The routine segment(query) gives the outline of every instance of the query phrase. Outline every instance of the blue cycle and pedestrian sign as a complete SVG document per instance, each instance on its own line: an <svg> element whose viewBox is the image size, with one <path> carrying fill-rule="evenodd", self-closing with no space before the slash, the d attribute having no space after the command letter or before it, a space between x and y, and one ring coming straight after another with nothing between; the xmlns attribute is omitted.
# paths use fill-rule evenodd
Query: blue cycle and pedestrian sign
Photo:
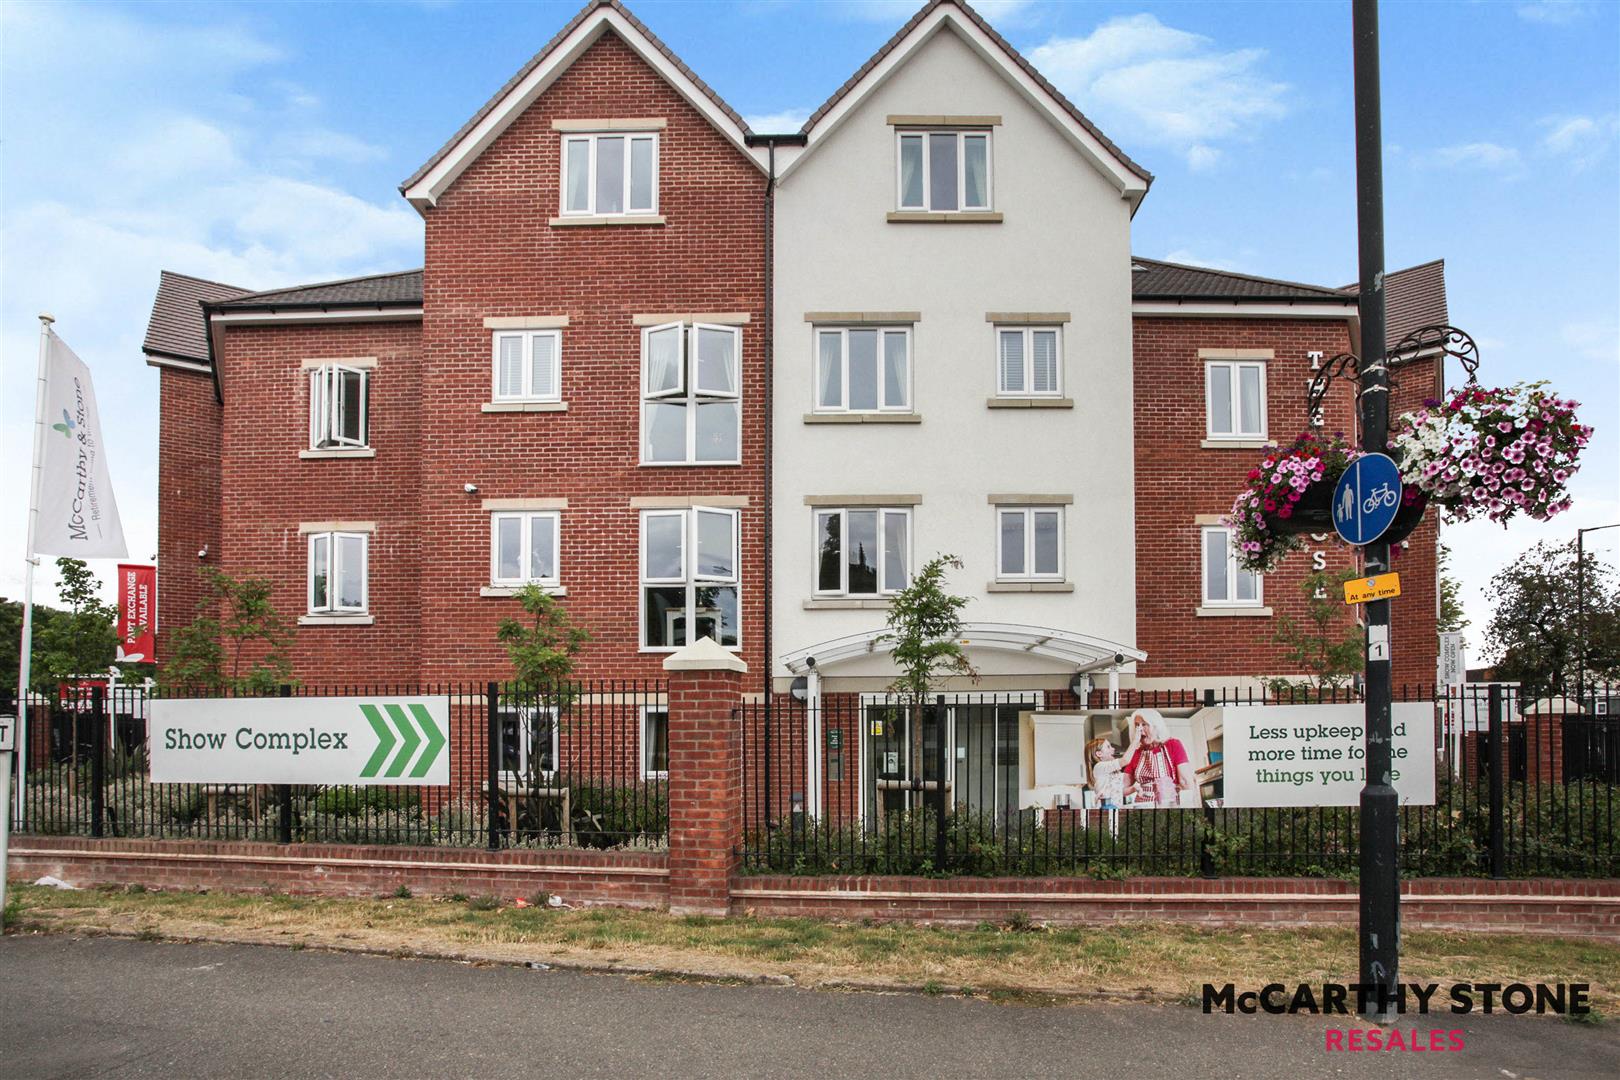
<svg viewBox="0 0 1620 1080"><path fill-rule="evenodd" d="M1389 456L1379 453L1370 453L1357 458L1348 467L1335 486L1332 505L1332 516L1336 531L1347 543L1360 546L1374 542L1390 528L1401 506L1402 488L1398 466Z"/></svg>

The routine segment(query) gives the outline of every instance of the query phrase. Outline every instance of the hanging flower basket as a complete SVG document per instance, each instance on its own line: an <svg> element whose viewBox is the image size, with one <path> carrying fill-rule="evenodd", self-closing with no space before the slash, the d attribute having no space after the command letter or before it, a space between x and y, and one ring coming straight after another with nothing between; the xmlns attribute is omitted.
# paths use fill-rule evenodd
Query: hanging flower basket
<svg viewBox="0 0 1620 1080"><path fill-rule="evenodd" d="M1265 573L1274 569L1288 552L1303 548L1302 534L1332 530L1331 503L1333 488L1351 461L1360 454L1345 442L1340 432L1329 438L1307 431L1286 447L1268 447L1261 462L1249 472L1246 485L1223 522L1234 531L1236 561L1246 570Z"/></svg>
<svg viewBox="0 0 1620 1080"><path fill-rule="evenodd" d="M1421 410L1402 415L1394 426L1389 448L1400 463L1403 485L1424 495L1457 523L1483 516L1504 525L1519 513L1544 521L1569 508L1568 483L1578 469L1580 454L1590 440L1592 429L1576 420L1577 402L1557 398L1541 382L1494 389L1466 386L1445 401L1429 400Z"/></svg>

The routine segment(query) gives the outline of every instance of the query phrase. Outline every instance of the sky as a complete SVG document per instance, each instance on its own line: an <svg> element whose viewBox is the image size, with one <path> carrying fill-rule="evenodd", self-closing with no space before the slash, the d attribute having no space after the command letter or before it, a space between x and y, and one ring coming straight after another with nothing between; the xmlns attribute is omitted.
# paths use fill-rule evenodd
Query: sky
<svg viewBox="0 0 1620 1080"><path fill-rule="evenodd" d="M160 268L257 289L420 266L423 227L396 188L576 12L577 3L424 2L327 4L10 3L0 4L0 507L0 595L21 596L39 311L93 369L131 559L155 553L158 377L139 352ZM1581 0L1385 3L1381 15L1388 268L1445 257L1452 321L1479 340L1487 385L1547 378L1597 429L1569 512L1549 523L1471 523L1446 529L1469 620L1470 660L1482 659L1492 576L1537 540L1569 541L1578 527L1620 522L1620 5ZM1133 225L1136 254L1328 285L1357 279L1349 4L982 1L977 8L1156 180ZM639 2L633 11L759 131L795 130L918 6L886 0ZM1588 536L1589 547L1620 563L1620 529ZM56 576L46 562L38 597L53 602Z"/></svg>

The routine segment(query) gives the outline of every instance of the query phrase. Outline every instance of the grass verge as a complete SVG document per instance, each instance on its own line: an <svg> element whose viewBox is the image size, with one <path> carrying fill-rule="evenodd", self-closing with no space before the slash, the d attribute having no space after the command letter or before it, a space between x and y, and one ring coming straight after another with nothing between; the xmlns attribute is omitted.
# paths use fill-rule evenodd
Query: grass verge
<svg viewBox="0 0 1620 1080"><path fill-rule="evenodd" d="M603 908L559 909L489 897L341 899L103 888L76 892L17 886L7 932L108 933L147 938L257 943L435 956L500 963L538 963L688 978L784 982L810 987L911 990L980 996L1010 1003L1050 1003L1077 999L1130 997L1169 1002L1197 1001L1204 981L1254 987L1270 982L1355 982L1356 940L1351 930L1214 930L1171 924L1046 928L1021 920L958 928L795 919L673 917L664 913ZM1405 933L1401 978L1421 982L1588 982L1597 1011L1612 1016L1620 1005L1620 945L1523 935Z"/></svg>

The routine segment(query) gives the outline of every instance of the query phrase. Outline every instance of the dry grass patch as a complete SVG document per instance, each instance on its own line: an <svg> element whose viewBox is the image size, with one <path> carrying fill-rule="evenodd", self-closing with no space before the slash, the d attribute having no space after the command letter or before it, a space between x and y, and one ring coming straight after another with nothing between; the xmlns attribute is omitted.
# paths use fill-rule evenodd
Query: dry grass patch
<svg viewBox="0 0 1620 1080"><path fill-rule="evenodd" d="M1072 928L1019 928L988 924L964 928L741 917L723 920L606 908L560 909L480 898L387 898L374 900L110 890L60 891L24 886L17 889L17 931L108 933L425 953L509 962L529 961L720 977L787 978L801 985L907 986L940 993L975 992L1006 1000L1041 1000L1049 994L1136 994L1172 1001L1195 998L1204 981L1254 986L1269 982L1354 982L1357 961L1354 932L1346 930L1213 930L1170 924ZM1514 935L1467 935L1418 932L1405 935L1402 976L1407 981L1589 982L1598 1008L1612 1015L1620 1001L1620 947L1593 942Z"/></svg>

